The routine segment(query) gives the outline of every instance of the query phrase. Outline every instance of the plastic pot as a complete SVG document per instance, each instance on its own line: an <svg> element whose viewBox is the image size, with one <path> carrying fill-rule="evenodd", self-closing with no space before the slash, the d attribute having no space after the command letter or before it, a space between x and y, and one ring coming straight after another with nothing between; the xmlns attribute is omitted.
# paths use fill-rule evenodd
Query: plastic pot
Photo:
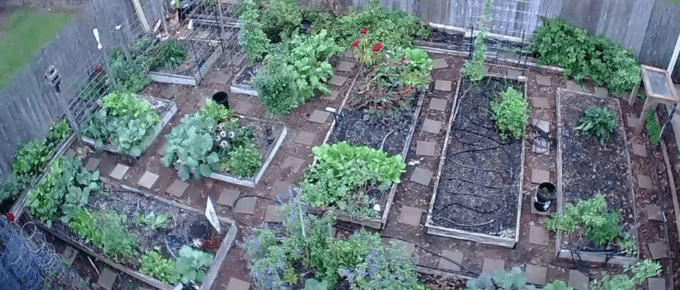
<svg viewBox="0 0 680 290"><path fill-rule="evenodd" d="M214 94L213 93L212 100L219 104L225 106L228 110L229 108L228 99L228 95L226 92L222 91L221 91Z"/></svg>
<svg viewBox="0 0 680 290"><path fill-rule="evenodd" d="M544 212L548 211L550 207L555 200L555 193L556 187L551 183L541 183L538 188L535 192L533 205L536 210L540 212Z"/></svg>

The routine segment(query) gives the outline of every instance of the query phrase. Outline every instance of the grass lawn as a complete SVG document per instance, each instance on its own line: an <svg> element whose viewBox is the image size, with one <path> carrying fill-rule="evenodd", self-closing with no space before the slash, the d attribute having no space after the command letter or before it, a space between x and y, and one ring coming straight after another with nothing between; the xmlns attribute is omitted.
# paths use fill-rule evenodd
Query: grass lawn
<svg viewBox="0 0 680 290"><path fill-rule="evenodd" d="M62 28L71 19L72 15L61 12L42 11L27 9L19 9L10 12L8 16L4 19L0 19L0 89L4 86L11 76L22 68L24 64L50 40L54 34Z"/></svg>

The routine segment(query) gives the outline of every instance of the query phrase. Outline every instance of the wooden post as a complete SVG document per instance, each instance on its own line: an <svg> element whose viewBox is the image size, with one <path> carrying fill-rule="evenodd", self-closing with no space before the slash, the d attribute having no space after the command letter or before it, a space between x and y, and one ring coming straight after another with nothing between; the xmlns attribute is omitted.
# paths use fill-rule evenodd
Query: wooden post
<svg viewBox="0 0 680 290"><path fill-rule="evenodd" d="M641 80L632 88L631 94L628 101L628 104L631 105L633 104L637 94L638 90L639 89Z"/></svg>
<svg viewBox="0 0 680 290"><path fill-rule="evenodd" d="M132 0L133 5L142 25L146 33L150 31L150 27L149 25L141 4L139 0Z"/></svg>
<svg viewBox="0 0 680 290"><path fill-rule="evenodd" d="M159 8L159 13L163 28L166 35L168 34L168 29L166 21L166 8L165 4L163 0L159 0L160 7Z"/></svg>
<svg viewBox="0 0 680 290"><path fill-rule="evenodd" d="M645 121L645 119L647 112L650 108L655 109L657 104L651 100L651 97L647 97L641 112L641 114L637 124L636 125L635 136L639 135L640 134Z"/></svg>

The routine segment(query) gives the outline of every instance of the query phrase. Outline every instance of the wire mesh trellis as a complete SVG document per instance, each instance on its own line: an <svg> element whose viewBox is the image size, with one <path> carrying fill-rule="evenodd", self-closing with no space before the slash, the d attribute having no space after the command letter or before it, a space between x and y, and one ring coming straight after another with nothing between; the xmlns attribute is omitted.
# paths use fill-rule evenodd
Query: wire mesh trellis
<svg viewBox="0 0 680 290"><path fill-rule="evenodd" d="M55 251L54 246L45 241L45 236L40 232L35 224L28 222L20 228L7 222L6 218L0 218L0 279L3 283L2 288L6 290L37 290L46 287L57 290L62 289L76 290L90 288L82 280L75 270L68 268L62 263L63 257Z"/></svg>

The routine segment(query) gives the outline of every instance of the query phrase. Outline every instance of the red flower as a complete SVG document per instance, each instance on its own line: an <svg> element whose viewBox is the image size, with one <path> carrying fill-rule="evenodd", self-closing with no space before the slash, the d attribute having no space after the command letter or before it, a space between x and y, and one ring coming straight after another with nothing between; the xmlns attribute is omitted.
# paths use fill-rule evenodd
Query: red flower
<svg viewBox="0 0 680 290"><path fill-rule="evenodd" d="M6 216L6 217L9 222L13 222L14 221L14 217L13 213L9 212L11 213L7 213Z"/></svg>
<svg viewBox="0 0 680 290"><path fill-rule="evenodd" d="M376 52L380 51L382 46L380 42L376 42L378 43L375 43L372 49L375 53Z"/></svg>
<svg viewBox="0 0 680 290"><path fill-rule="evenodd" d="M368 31L364 28L363 27L360 31L361 34L366 34L367 32Z"/></svg>
<svg viewBox="0 0 680 290"><path fill-rule="evenodd" d="M360 43L357 41L355 41L351 43L351 47L355 47Z"/></svg>

